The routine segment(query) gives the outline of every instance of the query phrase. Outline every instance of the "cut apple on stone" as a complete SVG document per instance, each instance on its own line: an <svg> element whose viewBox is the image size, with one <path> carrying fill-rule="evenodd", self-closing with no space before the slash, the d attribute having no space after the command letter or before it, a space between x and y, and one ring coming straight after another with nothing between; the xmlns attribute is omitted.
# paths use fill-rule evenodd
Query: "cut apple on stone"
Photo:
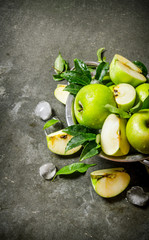
<svg viewBox="0 0 149 240"><path fill-rule="evenodd" d="M61 130L50 134L46 136L47 140L47 145L50 151L55 153L59 155L71 155L79 151L81 147L81 146L76 147L66 152L65 153L65 149L67 145L67 144L73 136L72 136L68 134L63 132L63 130Z"/></svg>
<svg viewBox="0 0 149 240"><path fill-rule="evenodd" d="M106 119L103 125L101 132L101 147L103 152L108 155L115 156L123 156L128 154L130 147L130 146L126 137L126 119L120 118L114 114L110 114Z"/></svg>
<svg viewBox="0 0 149 240"><path fill-rule="evenodd" d="M124 109L122 110L127 111L134 105L136 97L136 93L135 89L132 85L124 83L122 83L114 87L113 88L113 92L115 99L116 102L119 108Z"/></svg>
<svg viewBox="0 0 149 240"><path fill-rule="evenodd" d="M105 198L109 198L117 196L119 194L125 190L128 185L130 181L130 177L128 173L125 172L124 168L113 168L109 169L104 169L95 171L91 173L91 180L93 187L97 194Z"/></svg>
<svg viewBox="0 0 149 240"><path fill-rule="evenodd" d="M55 88L54 94L57 99L58 100L64 104L66 104L66 103L69 93L68 91L64 91L64 88L68 85L64 85L58 84L56 90Z"/></svg>
<svg viewBox="0 0 149 240"><path fill-rule="evenodd" d="M135 87L142 83L146 82L146 78L145 77L142 73L141 69L139 68L133 63L127 59L123 57L120 55L116 54L113 59L110 65L110 70L109 68L110 76L110 77L113 83L117 85L117 84L122 83L126 83L130 84Z"/></svg>

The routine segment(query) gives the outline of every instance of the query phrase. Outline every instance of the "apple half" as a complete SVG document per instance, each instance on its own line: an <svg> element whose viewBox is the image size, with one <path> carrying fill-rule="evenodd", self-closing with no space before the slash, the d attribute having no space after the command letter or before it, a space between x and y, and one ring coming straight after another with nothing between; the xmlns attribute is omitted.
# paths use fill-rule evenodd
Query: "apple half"
<svg viewBox="0 0 149 240"><path fill-rule="evenodd" d="M142 83L146 82L146 78L145 77L142 73L141 69L139 68L133 63L127 59L120 55L116 54L113 58L112 62L111 62L109 71L110 73L110 77L113 83L117 85L117 84L122 83L128 83L135 87Z"/></svg>
<svg viewBox="0 0 149 240"><path fill-rule="evenodd" d="M66 103L69 93L68 91L64 91L64 88L68 85L64 85L58 84L56 90L55 88L54 94L57 99L58 100L64 104L66 104Z"/></svg>
<svg viewBox="0 0 149 240"><path fill-rule="evenodd" d="M113 92L115 99L116 102L119 108L124 109L122 110L127 111L134 105L136 97L136 93L135 88L131 85L126 83L122 83L118 85L113 87Z"/></svg>
<svg viewBox="0 0 149 240"><path fill-rule="evenodd" d="M130 177L129 174L125 172L124 168L113 168L109 169L104 169L95 171L90 174L93 187L97 194L105 198L109 198L114 197L121 193L121 192L125 190L128 185L130 181Z"/></svg>
<svg viewBox="0 0 149 240"><path fill-rule="evenodd" d="M103 152L108 155L115 156L123 156L128 154L130 147L130 146L126 137L126 120L122 118L120 118L114 114L110 114L106 119L103 125L101 132L101 147Z"/></svg>
<svg viewBox="0 0 149 240"><path fill-rule="evenodd" d="M61 130L50 134L46 136L47 140L47 145L50 151L59 155L71 155L75 153L80 150L81 146L76 147L66 152L65 153L65 149L67 145L67 144L73 136L72 136L68 134L63 132L63 130Z"/></svg>

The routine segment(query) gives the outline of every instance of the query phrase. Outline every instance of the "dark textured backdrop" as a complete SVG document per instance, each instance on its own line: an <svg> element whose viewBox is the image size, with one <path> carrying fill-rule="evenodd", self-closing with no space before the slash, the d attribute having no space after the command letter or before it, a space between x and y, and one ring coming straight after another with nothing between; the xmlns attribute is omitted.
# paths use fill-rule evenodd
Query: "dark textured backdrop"
<svg viewBox="0 0 149 240"><path fill-rule="evenodd" d="M115 163L94 157L85 162L92 163L97 163L97 167L90 169L85 175L76 175L72 177L58 178L53 183L44 181L39 177L38 169L43 163L52 162L59 168L67 164L78 161L78 157L67 158L58 156L52 153L47 149L45 136L42 129L44 122L37 118L34 113L35 107L39 101L44 100L49 102L59 118L65 122L64 106L54 98L53 92L57 84L52 78L53 71L52 66L60 50L63 56L73 66L73 59L77 57L83 60L97 60L96 52L99 47L106 47L107 60L111 61L114 54L118 53L132 60L141 60L149 69L149 13L148 1L129 1L71 0L39 0L35 1L29 0L0 0L0 39L1 43L0 60L0 82L1 130L0 139L1 143L0 176L1 181L0 188L0 240L40 240L44 239L53 240L86 240L90 239L97 240L118 240L122 239L131 240L147 240L149 235L148 221L149 215L149 206L143 209L135 207L126 201L126 192L113 199L107 200L99 197L92 188L90 181L90 172L96 169L120 166L124 166L132 178L129 187L136 185L142 186L145 190L149 191L148 176L144 166L139 163L125 164Z"/></svg>

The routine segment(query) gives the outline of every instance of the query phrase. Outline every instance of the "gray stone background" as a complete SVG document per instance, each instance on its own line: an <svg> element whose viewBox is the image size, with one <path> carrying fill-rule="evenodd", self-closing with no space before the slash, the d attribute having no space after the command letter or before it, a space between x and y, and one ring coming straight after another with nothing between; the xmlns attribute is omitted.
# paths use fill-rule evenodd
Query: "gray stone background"
<svg viewBox="0 0 149 240"><path fill-rule="evenodd" d="M121 239L132 240L147 240L149 235L148 221L149 217L149 207L139 208L132 205L126 201L126 191L112 199L103 199L94 192L90 180L90 172L97 169L122 166L128 171L131 177L131 182L128 189L132 186L138 185L143 187L145 191L149 191L149 180L145 167L140 163L116 163L95 157L88 159L85 163L98 163L84 175L77 174L69 177L58 177L54 182L44 181L39 175L39 168L43 163L52 162L59 168L79 160L78 156L68 158L55 155L47 149L45 136L42 129L44 122L35 116L34 109L39 101L45 100L50 103L56 115L63 121L66 126L64 105L56 100L53 92L58 84L51 79L54 72L52 67L57 56L60 51L65 59L73 66L73 59L77 57L83 60L97 60L96 53L98 48L103 47L107 49L106 55L109 62L116 52L132 60L141 60L149 69L149 6L148 1L128 0L124 1L78 0L39 0L35 1L29 0L0 0L0 7L0 82L1 130L0 139L1 143L0 176L0 239L19 240L56 240L60 239L65 240L117 240Z"/></svg>

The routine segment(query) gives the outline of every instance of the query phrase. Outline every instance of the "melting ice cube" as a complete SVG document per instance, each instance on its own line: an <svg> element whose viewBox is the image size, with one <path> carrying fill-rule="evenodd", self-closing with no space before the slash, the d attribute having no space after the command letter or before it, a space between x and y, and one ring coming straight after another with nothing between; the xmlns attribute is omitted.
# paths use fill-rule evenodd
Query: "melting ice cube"
<svg viewBox="0 0 149 240"><path fill-rule="evenodd" d="M53 178L55 176L56 172L56 168L54 164L52 163L48 163L43 165L39 168L39 172L40 176L47 180L49 180Z"/></svg>
<svg viewBox="0 0 149 240"><path fill-rule="evenodd" d="M45 101L42 101L38 103L35 109L35 113L37 117L38 116L43 120L47 120L51 117L52 113L52 111L51 107L49 103Z"/></svg>
<svg viewBox="0 0 149 240"><path fill-rule="evenodd" d="M133 187L129 190L127 192L127 198L129 202L135 205L140 206L145 206L147 203L149 199L149 195L148 194L144 192L143 188L142 188L138 186L135 186Z"/></svg>

